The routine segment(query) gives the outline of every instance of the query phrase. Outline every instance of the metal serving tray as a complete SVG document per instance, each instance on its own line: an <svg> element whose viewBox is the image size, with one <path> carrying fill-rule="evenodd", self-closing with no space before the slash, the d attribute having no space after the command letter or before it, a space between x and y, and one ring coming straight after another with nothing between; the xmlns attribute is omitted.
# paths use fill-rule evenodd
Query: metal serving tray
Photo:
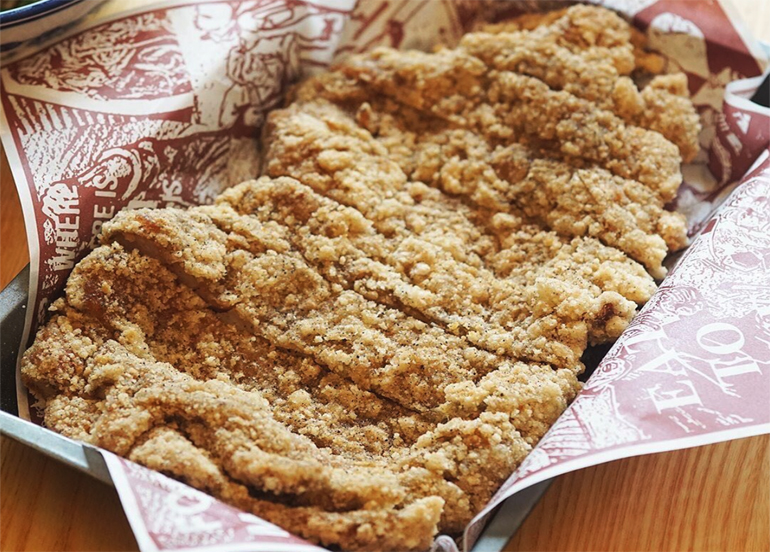
<svg viewBox="0 0 770 552"><path fill-rule="evenodd" d="M0 294L0 408L0 433L14 439L108 484L112 482L102 457L91 447L62 436L54 432L19 418L16 394L16 364L24 327L28 295L29 269L28 264Z"/></svg>
<svg viewBox="0 0 770 552"><path fill-rule="evenodd" d="M29 267L27 265L0 294L0 408L0 434L7 436L63 463L110 485L114 484L102 457L92 446L72 440L52 431L19 418L16 394L16 363L23 333L28 297ZM500 552L551 484L549 480L528 488L511 498L498 509L473 548L473 552Z"/></svg>

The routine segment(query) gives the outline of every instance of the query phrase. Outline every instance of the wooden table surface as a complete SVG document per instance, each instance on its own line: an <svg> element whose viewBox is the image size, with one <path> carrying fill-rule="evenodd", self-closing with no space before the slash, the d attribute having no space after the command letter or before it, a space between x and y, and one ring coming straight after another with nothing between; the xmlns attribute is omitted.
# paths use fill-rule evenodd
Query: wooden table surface
<svg viewBox="0 0 770 552"><path fill-rule="evenodd" d="M562 476L551 487L509 544L506 550L652 550L770 551L770 435L695 448L616 461ZM9 439L2 439L0 454L0 550L49 551L82 550L105 551L139 550L113 489ZM27 263L27 250L20 208L4 154L0 176L0 289ZM770 42L770 0L732 0L757 37Z"/></svg>

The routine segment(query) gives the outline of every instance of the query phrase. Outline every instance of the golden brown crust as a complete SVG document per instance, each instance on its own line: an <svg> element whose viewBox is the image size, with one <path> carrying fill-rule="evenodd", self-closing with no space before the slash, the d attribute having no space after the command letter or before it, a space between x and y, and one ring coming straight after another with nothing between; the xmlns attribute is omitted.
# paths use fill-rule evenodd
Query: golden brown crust
<svg viewBox="0 0 770 552"><path fill-rule="evenodd" d="M97 249L78 266L68 285L67 303L59 301L57 314L42 330L25 359L24 380L39 395L48 399L45 423L61 432L156 466L159 458L174 458L192 444L228 477L214 489L209 481L203 487L226 500L231 490L247 486L271 501L250 505L255 512L277 522L285 522L290 510L276 502L276 512L266 506L287 497L310 520L366 502L368 509L397 509L372 515L382 523L394 516L407 523L409 511L422 514L429 503L443 530L457 531L503 479L479 478L470 462L481 462L485 439L493 446L483 466L497 466L503 478L529 449L514 425L520 422L529 442L535 443L553 412L544 408L545 420L539 421L535 408L519 414L525 404L538 403L537 389L510 394L508 411L479 409L455 414L462 417L450 420L451 401L426 418L337 377L307 357L294 355L218 319L216 313L162 263L116 244ZM217 475L210 469L188 467L185 474L169 467L163 468L199 486ZM577 387L573 371L564 379L562 404L569 402ZM354 511L334 522L351 525L371 515ZM550 367L532 367L546 383L556 375ZM414 536L424 543L435 530L423 524L429 535ZM352 548L370 544L330 540ZM476 456L466 454L470 442L478 450ZM260 419L257 427L237 421ZM315 539L329 539L331 533L313 534ZM158 432L175 438L158 440Z"/></svg>
<svg viewBox="0 0 770 552"><path fill-rule="evenodd" d="M430 157L425 163L425 156L417 156L418 161L407 159L396 150L390 159L380 158L381 181L393 184L388 186L355 188L373 173L362 174L362 167L370 164L370 152L379 145L372 136L359 133L353 140L349 132L339 130L352 125L350 117L334 105L319 100L271 113L267 152L270 160L266 169L269 174L296 176L322 195L354 207L372 223L373 227L397 243L414 242L414 238L443 249L459 262L475 266L484 264L493 271L503 270L502 276L518 278L517 285L522 289L529 289L531 302L542 306L553 304L542 298L581 297L579 320L591 319L600 310L596 302L605 287L602 282L585 282L582 277L575 287L562 281L557 286L561 291L549 290L550 278L555 255L568 255L575 246L551 232L526 223L512 213L500 213L471 206L416 181L409 183L399 164L416 174L426 174L432 164L447 166L453 162L452 155ZM619 277L629 283L636 281L635 286L612 287L632 301L645 302L654 288L653 282L640 266L628 259L610 269L631 273ZM627 321L635 308L616 296L614 312ZM613 334L601 329L595 331L592 321L588 330L591 341L602 341ZM427 132L418 137L398 133L417 152L421 140L432 135ZM322 156L336 161L322 168L308 161ZM589 242L592 250L603 249L590 238L582 238L576 243ZM614 331L625 328L625 323L613 316ZM575 274L586 258L583 254L571 272ZM474 161L474 151L464 154L465 160ZM563 313L562 321L569 322L569 313ZM533 292L536 281L543 292ZM479 171L487 175L491 169L487 166ZM562 261L559 273L563 273L567 263ZM344 152L334 149L345 142ZM464 177L462 182L470 182L472 177ZM380 127L380 136L388 134Z"/></svg>
<svg viewBox="0 0 770 552"><path fill-rule="evenodd" d="M481 26L479 32L467 34L460 43L469 53L481 59L491 68L503 71L512 71L541 79L553 89L564 90L612 111L630 124L657 131L677 145L684 162L692 161L699 148L700 122L691 102L687 101L686 79L684 74L661 75L665 69L665 58L647 49L646 38L642 32L630 26L614 13L590 6L575 6L567 9L540 14L528 14L502 24ZM674 80L686 86L663 86L657 77L640 91L629 77L632 72L647 75L659 75L666 81Z"/></svg>
<svg viewBox="0 0 770 552"><path fill-rule="evenodd" d="M360 105L355 116L391 152L391 157L411 179L426 182L450 194L467 198L480 207L494 212L515 210L564 236L590 236L619 249L643 264L656 277L663 277L662 261L669 250L678 250L686 245L686 231L683 216L664 209L663 200L640 182L619 177L600 167L579 168L553 157L538 157L536 152L521 143L494 147L475 132L434 122L415 125L415 115L379 99ZM415 126L430 127L426 130L414 130Z"/></svg>
<svg viewBox="0 0 770 552"><path fill-rule="evenodd" d="M426 111L464 128L472 129L494 142L505 143L519 141L552 151L575 163L597 164L624 178L633 178L652 188L665 202L671 199L681 183L679 168L681 160L677 147L658 133L634 126L628 126L616 115L564 90L551 90L547 84L535 78L509 71L492 70L485 75L483 65L478 59L458 50L443 50L436 54L413 52L403 54L394 50L380 49L353 59L342 69L348 74L355 74L361 81L379 93L387 95L415 109ZM469 91L466 96L453 93L457 81L471 81L475 84L464 87ZM432 75L428 80L420 78L425 68L430 66ZM438 64L434 64L434 57L441 57ZM393 82L402 82L403 86L393 86Z"/></svg>
<svg viewBox="0 0 770 552"><path fill-rule="evenodd" d="M488 33L512 33L524 31L542 31L545 26L545 33L552 35L554 44L576 53L588 51L595 52L595 57L611 60L621 74L628 74L634 66L628 56L628 44L630 40L635 49L645 47L645 37L627 24L620 16L612 11L588 5L579 4L574 6L541 14L526 14L498 24L481 25L478 30Z"/></svg>
<svg viewBox="0 0 770 552"><path fill-rule="evenodd" d="M497 278L492 272L457 261L443 249L419 238L389 239L375 231L370 223L357 210L343 206L318 194L293 179L283 178L273 180L264 178L257 181L244 183L222 195L219 206L207 210L219 224L228 204L243 215L228 214L226 224L255 217L264 223L272 222L284 226L298 253L328 281L383 305L406 311L419 318L441 327L449 333L465 337L469 343L492 353L565 367L576 366L579 360L568 351L582 351L585 341L582 316L578 321L559 316L558 321L565 328L558 333L545 330L533 340L538 328L552 325L554 313L543 312L533 318L530 297L534 292L524 283L508 278Z"/></svg>
<svg viewBox="0 0 770 552"><path fill-rule="evenodd" d="M427 183L493 212L510 210L511 206L566 236L593 236L641 261L657 279L665 275L662 261L667 252L686 245L685 220L663 208L673 197L681 181L680 160L691 160L698 151L699 119L688 96L684 74L657 76L640 91L627 75L634 69L633 63L618 69L604 50L624 51L629 58L634 47L643 47L643 41L622 19L599 8L577 6L567 9L549 23L527 31L467 34L455 50L442 49L432 54L381 49L353 58L319 79L313 78L301 85L295 95L297 103L281 114L274 114L267 134L273 159L266 172L275 176L289 174L301 178L319 171L280 165L282 134L307 132L294 115L300 112L328 123L332 134L338 133L346 112L382 144L410 181ZM553 183L534 202L528 192L543 179ZM569 200L574 194L597 195L595 205ZM336 103L340 112L333 115L323 99ZM473 247L483 259L486 250Z"/></svg>

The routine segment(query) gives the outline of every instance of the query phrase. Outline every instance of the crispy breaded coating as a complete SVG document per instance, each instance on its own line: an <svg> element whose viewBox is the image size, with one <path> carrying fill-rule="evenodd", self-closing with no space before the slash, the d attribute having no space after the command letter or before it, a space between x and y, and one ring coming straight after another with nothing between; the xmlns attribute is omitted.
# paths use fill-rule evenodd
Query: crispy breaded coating
<svg viewBox="0 0 770 552"><path fill-rule="evenodd" d="M573 396L574 384L571 373L566 370L551 371L550 378L542 377L547 374L542 367L534 364L515 363L507 365L487 375L478 382L465 382L448 386L447 391L448 402L442 407L449 416L473 416L482 411L515 413L517 429L528 441L533 437L544 434L565 408Z"/></svg>
<svg viewBox="0 0 770 552"><path fill-rule="evenodd" d="M69 429L79 417L78 405L60 395L51 401L46 411L46 424L54 429L131 458L132 450L163 426L182 432L199 451L226 474L225 481L232 487L234 482L256 496L267 495L259 507L252 510L271 521L282 522L287 508L278 503L281 497L291 498L299 508L295 515L326 518L332 512L347 512L346 519L390 518L400 509L407 517L411 503L400 507L408 492L394 472L336 458L278 423L270 416L269 405L257 391L246 392L217 379L198 381L166 364L134 355L117 342L94 330L93 320L79 327L75 336L79 342L68 343L69 328L55 318L39 339L34 352L40 362L46 362L50 342L63 352L68 364L60 365L59 370L82 370L86 377L86 395L100 398L100 415L89 424L87 437L81 431L73 435ZM444 501L436 495L410 501L430 505L428 523L422 522L424 534L399 537L395 540L405 547L411 538L425 546L435 531ZM330 541L353 549L370 547L378 543L343 533ZM157 443L152 447L156 454L174 455L173 444L161 448ZM200 470L187 465L183 478L201 478ZM428 512L422 507L416 513L424 517ZM271 505L275 500L277 508L275 514ZM85 340L86 348L78 346ZM68 313L67 322L73 322Z"/></svg>
<svg viewBox="0 0 770 552"><path fill-rule="evenodd" d="M329 282L289 245L285 251L265 250L265 238L285 231L277 224L264 225L253 217L239 216L225 206L220 206L217 213L198 208L171 213L166 210L143 210L125 211L104 226L103 235L107 240L116 240L156 255L161 243L168 244L157 257L163 260L180 257L175 245L185 243L180 236L193 226L207 226L225 235L227 273L218 280L198 280L200 287L223 288L240 299L227 314L236 317L246 327L280 347L308 355L324 366L364 388L388 397L411 409L423 411L442 403L442 388L451 383L481 376L494 368L499 361L495 356L471 346L467 341L395 309L376 304L355 292ZM195 275L185 271L188 265L179 263L172 267L189 278Z"/></svg>
<svg viewBox="0 0 770 552"><path fill-rule="evenodd" d="M519 212L566 236L590 236L620 249L634 259L644 264L655 277L662 278L665 274L662 262L668 251L682 249L687 241L684 217L663 209L663 201L638 181L624 179L598 167L576 168L564 161L545 157L538 159L534 151L521 144L493 147L482 137L466 129L430 124L431 129L421 132L412 130L414 113L405 114L386 102L378 101L376 108L367 102L357 110L357 119L376 136L377 140L389 149L392 159L399 164L410 179L426 182L452 195L465 197L481 207L496 212L509 212L513 206Z"/></svg>
<svg viewBox="0 0 770 552"><path fill-rule="evenodd" d="M537 443L578 393L586 346L615 340L655 289L667 253L686 245L684 218L664 208L681 183L680 163L697 155L699 126L683 75L663 75L659 56L647 51L644 37L608 9L578 5L544 15L529 15L467 35L458 47L429 53L376 49L305 81L290 92L286 107L269 113L262 137L262 177L230 188L207 207L125 210L102 227L101 245L78 264L21 364L22 378L42 404L45 425L70 437L97 445L176 478L319 544L343 550L426 550L439 531L457 536Z"/></svg>
<svg viewBox="0 0 770 552"><path fill-rule="evenodd" d="M660 75L653 78L641 91L641 96L643 108L632 122L646 128L657 131L675 143L679 148L684 162L692 161L700 150L699 137L701 127L699 118L689 97L686 74L681 73L667 75Z"/></svg>
<svg viewBox="0 0 770 552"><path fill-rule="evenodd" d="M540 298L535 286L524 286L510 278L500 279L489 271L456 261L445 250L419 238L392 240L376 232L368 221L357 211L319 195L293 179L283 178L275 180L264 178L258 181L244 183L222 195L218 206L207 211L218 224L235 224L244 216L257 218L264 224L272 222L284 225L298 252L330 282L355 291L367 298L387 306L405 310L442 327L447 331L466 338L472 344L493 353L566 367L578 366L578 356L585 347L586 331L582 315L571 319L557 311L533 316L534 303ZM230 215L224 222L220 205L228 205L244 214L239 217Z"/></svg>
<svg viewBox="0 0 770 552"><path fill-rule="evenodd" d="M678 148L658 133L634 126L628 126L616 115L568 92L552 90L543 82L535 78L508 71L491 71L487 76L472 61L478 59L456 50L446 50L431 54L380 49L371 54L353 59L342 71L357 74L359 79L379 93L386 94L415 109L424 110L458 125L478 132L493 141L502 143L521 142L556 152L576 164L597 164L622 177L638 180L658 193L664 202L672 199L681 182L679 167L681 160ZM464 99L448 95L457 80L474 81L474 86L465 86L470 92ZM429 82L420 78L426 67L430 67L432 77ZM433 58L443 57L435 68ZM392 82L403 82L403 86L393 87Z"/></svg>
<svg viewBox="0 0 770 552"><path fill-rule="evenodd" d="M559 34L557 29L550 27L540 27L532 32L502 33L495 34L481 33L471 33L464 36L460 43L460 48L467 53L482 60L488 68L503 71L511 71L540 79L553 89L564 90L605 107L611 108L612 92L620 75L611 60L592 51L573 51L557 44ZM631 56L631 47L628 43L628 55Z"/></svg>
<svg viewBox="0 0 770 552"><path fill-rule="evenodd" d="M546 26L555 35L553 39L555 44L576 53L587 52L593 54L594 59L602 59L611 60L620 74L629 74L634 67L634 60L629 54L628 44L630 40L638 40L639 36L633 34L633 30L616 12L589 5L580 4L542 14L527 14L496 24L481 25L478 30L487 33L511 33L523 31L536 31Z"/></svg>
<svg viewBox="0 0 770 552"><path fill-rule="evenodd" d="M413 442L425 429L424 423L413 413L360 388L309 359L278 348L263 339L239 331L221 320L197 294L177 281L177 276L156 260L139 254L135 251L126 252L117 244L96 250L79 264L68 281L67 300L69 305L98 318L101 324L115 332L121 332L121 344L140 355L141 350L129 341L130 336L141 335L151 354L158 360L175 366L199 380L221 377L224 373L236 385L245 390L257 389L271 402L276 419L314 440L316 444L344 454L346 447L381 453L390 446ZM369 436L362 439L358 421L367 418L381 418L382 423L371 426ZM329 424L337 428L336 432L325 431Z"/></svg>
<svg viewBox="0 0 770 552"><path fill-rule="evenodd" d="M699 118L687 96L686 81L684 74L660 76L640 91L629 77L635 66L634 48L643 47L643 37L632 33L629 25L615 14L601 8L578 5L564 10L559 17L529 30L504 31L499 27L466 35L457 50L444 49L432 54L404 52L383 48L352 58L337 69L346 82L355 79L381 93L417 109L429 111L457 122L468 122L468 115L480 104L502 104L500 110L512 101L525 108L509 119L486 108L469 118L500 140L526 140L543 123L542 114L533 113L530 121L518 126L511 121L528 115L531 108L543 107L553 125L563 122L558 138L578 146L596 148L586 137L585 132L600 134L610 149L609 154L634 163L603 130L606 125L602 118L585 121L586 128L569 124L565 119L575 119L584 105L575 100L588 100L590 110L609 110L627 125L657 131L676 144L684 161L691 161L698 150ZM655 153L661 171L671 170L664 159L672 154L664 144L632 129L632 134L649 143L648 150ZM505 72L538 78L542 85L534 88L524 79L511 83ZM590 150L585 152L588 161L602 163L602 154ZM629 175L646 183L650 177L636 170ZM575 147L561 153L581 157ZM568 93L554 96L547 92L548 88ZM518 92L514 97L506 96L505 90L512 88ZM623 132L623 125L610 119L609 123ZM552 140L536 132L534 139Z"/></svg>
<svg viewBox="0 0 770 552"><path fill-rule="evenodd" d="M348 78L354 78L373 91L382 94L419 111L424 111L459 124L466 122L468 115L478 107L487 104L488 68L481 60L460 49L441 49L432 53L411 50L404 52L384 47L380 47L364 54L353 56L340 66L333 68ZM465 83L460 92L457 86L458 82Z"/></svg>
<svg viewBox="0 0 770 552"><path fill-rule="evenodd" d="M557 40L559 44L576 48L599 47L611 48L624 45L629 39L630 28L618 14L611 10L584 4L577 4L562 9L539 13L528 13L497 23L489 23L478 25L477 31L493 33L502 33L526 30L531 31L543 26L550 26L558 23L561 28L561 33Z"/></svg>
<svg viewBox="0 0 770 552"><path fill-rule="evenodd" d="M135 355L85 314L67 310L48 325L31 351L36 370L28 368L25 376L34 389L41 370L81 373L84 385L81 394L87 399L100 401L100 416L89 424L89 441L119 454L126 454L141 435L166 419L188 417L197 423L208 421L205 438L212 440L212 447L221 448L222 463L232 463L235 456L251 456L250 464L243 467L243 476L255 479L250 483L271 492L311 492L315 489L329 492L323 500L355 501L357 490L348 487L347 476L330 468L328 454L312 445L308 439L292 433L275 421L266 409L267 403L258 391L243 391L225 382L214 379L199 381L148 355ZM271 465L262 463L269 454L282 454L284 465L274 469L290 468L292 478L270 475ZM389 503L398 499L397 493L389 498L387 485L376 491L372 500ZM261 420L258 429L251 429L242 422L246 419ZM61 429L66 429L68 418L60 417ZM255 477L258 471L266 477ZM260 455L252 445L262 450ZM339 491L339 499L333 497Z"/></svg>
<svg viewBox="0 0 770 552"><path fill-rule="evenodd" d="M539 14L527 14L501 24L483 25L479 30L462 38L461 47L482 60L492 69L512 71L541 79L553 89L567 91L612 111L627 123L658 131L678 146L684 162L692 161L699 149L698 137L701 127L699 118L688 96L685 74L661 75L665 69L665 59L659 54L648 50L645 35L611 12L590 6L578 5L567 9ZM649 75L660 75L665 85L656 77L640 91L629 76L633 71Z"/></svg>
<svg viewBox="0 0 770 552"><path fill-rule="evenodd" d="M358 133L354 140L345 129L352 125L349 115L336 106L321 101L300 104L272 113L266 138L269 161L265 170L272 175L288 175L298 178L319 193L356 208L382 233L400 243L414 243L414 237L443 248L457 260L476 266L480 260L495 271L501 255L508 259L505 276L516 274L510 268L511 259L520 257L524 280L515 284L527 288L541 315L549 308L559 309L562 321L583 320L588 322L589 340L599 342L622 330L634 312L634 307L621 296L603 294L604 282L598 282L598 287L582 278L574 277L576 285L555 282L550 276L539 278L547 263L542 252L558 253L559 249L543 248L522 256L522 251L536 247L536 243L551 242L563 245L569 242L538 227L525 224L516 216L472 207L415 180L410 187L396 162L404 162L404 155L397 149L391 157L395 161L383 160L385 183L398 183L410 191L409 195L399 194L392 200L392 187L368 187L364 196L355 187L368 176L359 176L360 168L368 163L369 152L377 146L373 137ZM633 272L619 279L639 282L634 288L613 288L632 301L645 302L654 288L653 282L643 269L630 261L614 265L613 269ZM306 160L332 155L334 146L344 141L346 149L335 164L321 167ZM415 151L419 140L413 136L404 140ZM607 312L607 302L612 302L613 316L606 318L598 313ZM381 209L368 209L378 198ZM613 330L602 328L609 322ZM441 164L443 157L436 157L436 163ZM415 252L412 257L419 258L420 252Z"/></svg>
<svg viewBox="0 0 770 552"><path fill-rule="evenodd" d="M462 203L437 192L420 183L409 183L400 167L389 159L387 150L342 110L327 102L291 106L270 113L264 135L265 159L264 173L273 177L289 176L299 180L320 194L358 210L371 221L378 232L393 238L420 237L445 249L457 260L480 267L482 257L494 251L495 243L468 217L473 215Z"/></svg>
<svg viewBox="0 0 770 552"><path fill-rule="evenodd" d="M357 209L373 222L377 230L389 236L414 234L443 247L457 259L474 265L498 248L484 226L495 212L510 207L507 195L511 186L491 172L487 159L491 150L486 141L472 132L455 129L429 119L415 119L414 112L407 111L403 119L376 111L367 102L357 110L356 119L377 135L377 140L357 126L355 137L348 130L354 123L351 117L338 107L322 100L300 103L271 113L265 138L267 162L265 172L272 176L291 176L299 179L317 192ZM380 186L361 186L361 182L373 177L359 168L371 164L371 152L381 145L387 147L379 153ZM426 188L420 179L435 185L436 172L445 170L447 177L439 183L451 196ZM444 146L445 137L456 135L462 138L450 145L450 150L435 150ZM452 196L466 196L478 206L472 207ZM413 132L405 128L410 125L426 130ZM507 171L502 159L499 164L503 173ZM459 174L452 176L454 167Z"/></svg>
<svg viewBox="0 0 770 552"><path fill-rule="evenodd" d="M487 68L482 61L458 49L442 49L430 54L417 51L399 51L383 47L364 55L355 56L342 68L343 74L353 74L361 81L384 95L396 98L401 102L414 108L447 116L466 112L468 107L482 98Z"/></svg>
<svg viewBox="0 0 770 552"><path fill-rule="evenodd" d="M500 389L499 394L511 406L505 411L498 406L477 408L458 411L451 396L429 419L343 381L310 359L281 350L247 332L217 320L217 315L164 264L115 244L98 249L79 265L68 284L67 299L56 304L57 314L43 330L26 356L24 372L28 385L47 401L46 424L67 434L153 465L156 457L169 455L181 442L180 435L195 445L210 462L227 470L228 488L241 485L280 497L291 494L293 506L322 511L355 508L363 492L369 508L401 508L424 497L441 497L441 528L457 532L502 480L477 477L478 469L497 464L509 472L528 449L515 427L522 425L528 443L536 443L553 416L553 403L537 407L541 388L561 389L557 404L567 404L578 387L573 371L533 365L530 369L542 383L519 389ZM228 422L244 415L249 419L266 417L256 433L243 434L246 428ZM350 489L336 467L372 484ZM168 449L149 437L158 433L175 436ZM264 506L251 504L252 510L277 523L274 513ZM211 476L191 469L184 477L188 481ZM328 469L315 468L311 459L321 453ZM454 411L459 418L446 424L439 422ZM283 438L287 448L297 451L283 458ZM287 430L306 439L294 442ZM473 446L478 454L468 455L467 446ZM309 462L296 464L300 456Z"/></svg>
<svg viewBox="0 0 770 552"><path fill-rule="evenodd" d="M429 546L432 534L436 531L442 504L441 499L435 496L418 499L402 508L380 509L361 509L341 512L329 511L317 506L289 506L263 495L259 496L242 483L228 475L215 460L180 431L166 427L158 427L150 431L141 443L134 448L128 456L131 460L186 481L191 485L243 510L251 512L284 528L299 536L328 545L341 545L350 550L366 550L375 545L388 549L421 550Z"/></svg>
<svg viewBox="0 0 770 552"><path fill-rule="evenodd" d="M481 59L493 70L510 71L540 79L552 89L565 91L596 104L599 108L609 110L629 124L660 132L665 138L677 145L684 162L692 161L699 148L700 121L686 90L686 78L684 74L658 76L640 91L632 79L620 73L605 53L595 49L574 52L555 44L553 38L559 36L558 28L542 27L529 33L503 34L491 34L475 33L466 35L461 42L461 47L470 54ZM677 83L677 86L662 86L662 82ZM630 42L627 55L631 56Z"/></svg>
<svg viewBox="0 0 770 552"><path fill-rule="evenodd" d="M625 150L627 155L635 160L628 167L613 161L606 164L615 172L628 177L634 176L644 182L611 174L607 170L580 162L573 165L567 159L559 159L560 152L548 152L549 157L538 160L535 147L518 144L492 146L487 138L470 130L447 125L442 128L434 122L416 124L418 130L409 130L416 117L411 113L402 120L393 122L399 117L380 113L367 101L357 110L357 119L373 132L411 179L424 181L438 186L450 194L466 196L481 207L504 212L514 205L526 215L543 221L548 227L566 235L597 237L609 245L617 246L647 267L655 277L661 278L666 274L661 262L669 250L677 250L687 244L683 217L664 210L663 203L672 197L682 177L676 168L669 165L670 178L660 179L655 157L642 155L644 139L651 138L650 150L655 151L656 134L629 126L624 133L606 132L598 143L589 133L585 135L601 158L607 143ZM579 191L583 196L598 191L600 186L607 191L597 194L592 203L572 201L572 192ZM537 198L530 194L532 187L540 184L545 179L549 188ZM642 136L635 146L621 146L626 141L633 142L637 130ZM547 136L550 130L540 126L540 132ZM565 150L578 144L562 143ZM379 106L387 102L375 101ZM584 116L577 114L576 121Z"/></svg>

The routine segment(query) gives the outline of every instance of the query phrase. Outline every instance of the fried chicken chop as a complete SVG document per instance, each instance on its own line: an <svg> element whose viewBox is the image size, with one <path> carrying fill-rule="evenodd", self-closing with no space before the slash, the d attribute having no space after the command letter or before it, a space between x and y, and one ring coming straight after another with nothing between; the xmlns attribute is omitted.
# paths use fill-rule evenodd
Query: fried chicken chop
<svg viewBox="0 0 770 552"><path fill-rule="evenodd" d="M190 208L124 211L103 227L102 244L74 269L61 300L23 359L23 380L44 405L45 425L73 438L92 443L177 478L315 542L351 550L426 550L438 531L458 535L576 396L585 347L617 338L664 274L663 257L686 244L683 217L664 209L681 182L680 162L696 155L699 126L681 75L663 75L661 63L622 19L602 8L578 6L487 27L465 36L458 47L429 54L382 49L359 56L296 87L291 105L270 114L263 136L264 177L227 189L213 205ZM643 71L657 75L640 91L633 80Z"/></svg>

